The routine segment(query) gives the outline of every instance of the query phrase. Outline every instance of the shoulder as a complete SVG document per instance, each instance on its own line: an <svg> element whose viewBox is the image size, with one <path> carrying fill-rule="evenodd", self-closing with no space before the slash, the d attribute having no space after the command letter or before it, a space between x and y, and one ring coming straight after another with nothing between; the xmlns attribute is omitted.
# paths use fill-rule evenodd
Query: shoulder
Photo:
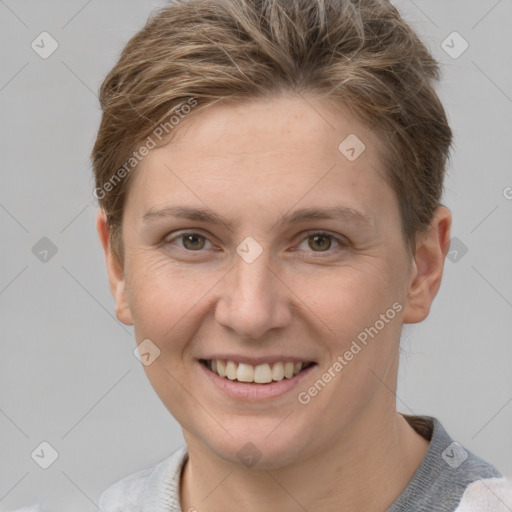
<svg viewBox="0 0 512 512"><path fill-rule="evenodd" d="M512 508L512 479L503 478L496 478L482 479L472 482L466 489L459 505L455 512L509 512Z"/></svg>
<svg viewBox="0 0 512 512"><path fill-rule="evenodd" d="M413 477L402 493L387 512L408 512L413 509L417 512L497 512L502 510L494 506L491 489L485 489L486 484L502 486L505 482L502 474L491 464L475 455L453 439L435 417L427 416L404 416L408 423L421 435L430 442L426 455ZM492 505L479 506L481 500ZM512 508L504 508L505 512L510 512Z"/></svg>
<svg viewBox="0 0 512 512"><path fill-rule="evenodd" d="M99 506L100 510L107 512L135 512L141 510L144 494L147 484L148 478L151 474L154 468L146 468L123 478L113 484L104 491L100 497Z"/></svg>
<svg viewBox="0 0 512 512"><path fill-rule="evenodd" d="M163 493L177 493L179 476L187 451L185 447L181 447L170 456L154 466L140 470L125 477L114 483L103 492L99 501L99 509L103 512L142 512L145 504L150 502Z"/></svg>

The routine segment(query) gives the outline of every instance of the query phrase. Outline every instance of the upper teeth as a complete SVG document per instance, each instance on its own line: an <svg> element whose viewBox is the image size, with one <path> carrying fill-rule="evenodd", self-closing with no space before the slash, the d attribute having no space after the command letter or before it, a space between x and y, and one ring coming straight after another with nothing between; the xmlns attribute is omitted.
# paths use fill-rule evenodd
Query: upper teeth
<svg viewBox="0 0 512 512"><path fill-rule="evenodd" d="M282 362L277 362L272 364L266 363L255 366L244 363L239 363L229 360L207 360L207 366L221 377L225 377L231 380L237 380L242 382L269 383L273 380L278 382L284 378L291 378L302 370L306 363Z"/></svg>

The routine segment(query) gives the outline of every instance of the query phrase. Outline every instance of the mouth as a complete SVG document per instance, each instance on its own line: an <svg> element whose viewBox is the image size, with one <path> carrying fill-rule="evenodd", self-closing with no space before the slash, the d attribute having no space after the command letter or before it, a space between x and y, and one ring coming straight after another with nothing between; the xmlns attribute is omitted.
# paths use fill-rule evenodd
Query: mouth
<svg viewBox="0 0 512 512"><path fill-rule="evenodd" d="M231 360L219 359L210 360L200 359L200 363L204 366L211 372L223 379L247 384L266 385L288 379L292 379L309 368L317 364L316 362L308 361L302 362L280 361L255 365L244 363L239 363Z"/></svg>

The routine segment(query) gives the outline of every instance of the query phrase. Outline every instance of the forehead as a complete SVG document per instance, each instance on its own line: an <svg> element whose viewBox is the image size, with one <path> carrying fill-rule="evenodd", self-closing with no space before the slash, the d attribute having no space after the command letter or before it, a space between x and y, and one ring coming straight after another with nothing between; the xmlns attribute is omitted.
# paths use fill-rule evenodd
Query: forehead
<svg viewBox="0 0 512 512"><path fill-rule="evenodd" d="M383 146L378 136L354 117L347 108L318 99L299 97L281 97L242 103L219 103L207 109L189 114L179 125L173 139L168 145L153 150L142 161L136 170L127 205L136 210L137 216L144 215L148 208L175 201L214 208L216 204L238 211L257 211L262 216L261 208L268 206L290 209L298 201L302 207L315 206L323 202L364 211L374 217L384 201L395 202L394 195L387 184L381 157Z"/></svg>
<svg viewBox="0 0 512 512"><path fill-rule="evenodd" d="M380 138L352 114L347 106L324 99L298 96L282 96L271 98L240 102L231 101L218 103L198 112L192 111L177 127L177 135L172 142L173 151L188 151L193 144L195 148L195 156L221 157L229 155L231 159L238 157L242 159L250 155L261 157L267 153L310 155L315 158L329 154L336 157L343 155L350 161L355 161L360 153L366 156L365 160L373 159L375 164L383 148ZM356 154L342 153L351 146L357 150ZM349 137L347 148L339 145Z"/></svg>

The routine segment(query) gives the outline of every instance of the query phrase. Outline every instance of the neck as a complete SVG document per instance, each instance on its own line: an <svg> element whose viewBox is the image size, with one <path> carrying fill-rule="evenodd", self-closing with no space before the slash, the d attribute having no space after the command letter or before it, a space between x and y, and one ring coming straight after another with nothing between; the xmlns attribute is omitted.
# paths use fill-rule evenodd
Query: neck
<svg viewBox="0 0 512 512"><path fill-rule="evenodd" d="M275 510L290 512L302 509L320 512L345 512L362 509L368 512L381 512L389 507L406 487L425 456L429 443L414 430L401 415L393 411L386 416L380 415L378 421L370 421L365 416L352 424L348 432L343 434L338 441L314 456L277 469L267 470L254 468L250 469L224 460L211 453L206 453L206 448L201 443L187 442L189 457L182 474L180 489L182 511L195 510L209 512L222 509L226 512L241 510L252 512L264 510Z"/></svg>

